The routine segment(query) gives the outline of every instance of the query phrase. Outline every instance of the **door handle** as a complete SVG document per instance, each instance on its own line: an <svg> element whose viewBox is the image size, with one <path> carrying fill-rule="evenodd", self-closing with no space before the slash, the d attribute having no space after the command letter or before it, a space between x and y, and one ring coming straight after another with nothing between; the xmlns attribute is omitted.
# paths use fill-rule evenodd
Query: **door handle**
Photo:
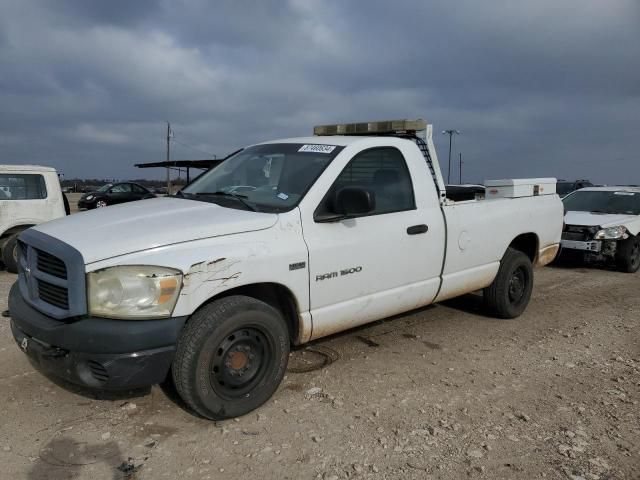
<svg viewBox="0 0 640 480"><path fill-rule="evenodd" d="M412 235L420 234L425 233L428 231L428 226L424 224L419 224L421 225L416 225L408 227L407 230L407 234Z"/></svg>

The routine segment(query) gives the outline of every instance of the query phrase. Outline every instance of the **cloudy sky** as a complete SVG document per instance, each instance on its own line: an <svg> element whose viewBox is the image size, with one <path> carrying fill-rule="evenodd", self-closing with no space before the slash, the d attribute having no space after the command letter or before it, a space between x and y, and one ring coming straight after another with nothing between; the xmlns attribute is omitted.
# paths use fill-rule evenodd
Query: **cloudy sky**
<svg viewBox="0 0 640 480"><path fill-rule="evenodd" d="M454 139L453 156L463 153L465 181L524 176L553 176L611 183L640 183L640 2L636 0L545 0L367 1L291 0L285 1L131 0L0 0L0 163L33 163L55 166L68 177L136 178L142 176L162 177L162 171L138 171L133 163L164 160L166 121L170 119L174 132L172 159L206 158L208 153L222 156L241 146L269 139L310 134L313 124L420 117L429 120L437 131L456 127L463 135ZM448 139L439 132L435 142L446 171Z"/></svg>

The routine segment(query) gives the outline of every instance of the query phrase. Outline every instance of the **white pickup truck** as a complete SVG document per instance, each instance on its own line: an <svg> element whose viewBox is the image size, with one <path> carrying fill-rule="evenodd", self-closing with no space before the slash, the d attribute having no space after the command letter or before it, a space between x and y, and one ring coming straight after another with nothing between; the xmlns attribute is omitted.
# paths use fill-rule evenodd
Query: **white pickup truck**
<svg viewBox="0 0 640 480"><path fill-rule="evenodd" d="M147 386L163 381L169 374L186 404L203 417L221 419L245 414L265 402L275 392L286 370L290 347L425 305L482 289L491 314L508 319L520 315L529 302L533 280L532 266L549 263L558 251L563 220L563 207L555 191L555 179L487 183L487 200L448 200L431 137L431 128L422 121L397 121L315 127L316 136L273 141L247 147L191 183L176 196L153 199L72 216L27 230L20 237L20 273L9 299L13 334L19 346L45 370L82 385L107 389Z"/></svg>

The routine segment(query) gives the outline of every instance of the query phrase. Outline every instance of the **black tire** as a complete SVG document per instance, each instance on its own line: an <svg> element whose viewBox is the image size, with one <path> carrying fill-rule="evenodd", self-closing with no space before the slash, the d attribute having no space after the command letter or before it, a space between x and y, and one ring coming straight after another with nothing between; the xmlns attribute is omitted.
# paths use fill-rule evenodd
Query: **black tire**
<svg viewBox="0 0 640 480"><path fill-rule="evenodd" d="M18 250L17 241L19 232L12 235L7 239L2 248L2 259L5 266L8 271L12 273L17 273L17 266L18 268L17 260Z"/></svg>
<svg viewBox="0 0 640 480"><path fill-rule="evenodd" d="M497 274L492 284L484 290L484 299L488 310L493 316L506 319L516 318L523 313L529 302L533 287L533 270L530 258L522 252L509 247L503 257Z"/></svg>
<svg viewBox="0 0 640 480"><path fill-rule="evenodd" d="M635 273L640 267L640 236L632 236L625 240L618 242L615 259L619 270L628 273Z"/></svg>
<svg viewBox="0 0 640 480"><path fill-rule="evenodd" d="M66 216L70 215L71 211L70 209L70 205L67 197L66 194L62 193L63 201Z"/></svg>
<svg viewBox="0 0 640 480"><path fill-rule="evenodd" d="M195 313L186 325L178 343L177 350L172 366L172 374L177 391L186 404L195 412L208 419L219 420L240 416L249 413L267 401L277 389L286 371L289 353L289 336L285 321L278 311L265 303L247 296L229 296L213 302Z"/></svg>

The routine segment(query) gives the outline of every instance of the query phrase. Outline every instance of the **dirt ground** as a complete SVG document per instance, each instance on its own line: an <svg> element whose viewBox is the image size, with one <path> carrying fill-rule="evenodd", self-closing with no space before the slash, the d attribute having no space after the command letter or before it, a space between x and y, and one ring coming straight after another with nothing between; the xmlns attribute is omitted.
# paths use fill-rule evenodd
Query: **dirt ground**
<svg viewBox="0 0 640 480"><path fill-rule="evenodd" d="M79 211L77 205L78 202L83 194L81 193L68 193L66 194L65 194L69 202L70 208L72 213L75 213Z"/></svg>
<svg viewBox="0 0 640 480"><path fill-rule="evenodd" d="M11 338L8 318L0 318L0 479L222 479L253 478L334 480L348 478L411 479L640 479L640 276L599 269L549 267L536 271L536 285L531 303L524 316L511 322L483 317L478 297L470 295L327 339L293 353L288 374L272 400L255 412L237 420L215 423L197 418L183 410L170 391L155 387L148 391L100 399L90 392L69 390L36 373ZM2 272L0 276L0 308L6 308L6 295L16 276Z"/></svg>

